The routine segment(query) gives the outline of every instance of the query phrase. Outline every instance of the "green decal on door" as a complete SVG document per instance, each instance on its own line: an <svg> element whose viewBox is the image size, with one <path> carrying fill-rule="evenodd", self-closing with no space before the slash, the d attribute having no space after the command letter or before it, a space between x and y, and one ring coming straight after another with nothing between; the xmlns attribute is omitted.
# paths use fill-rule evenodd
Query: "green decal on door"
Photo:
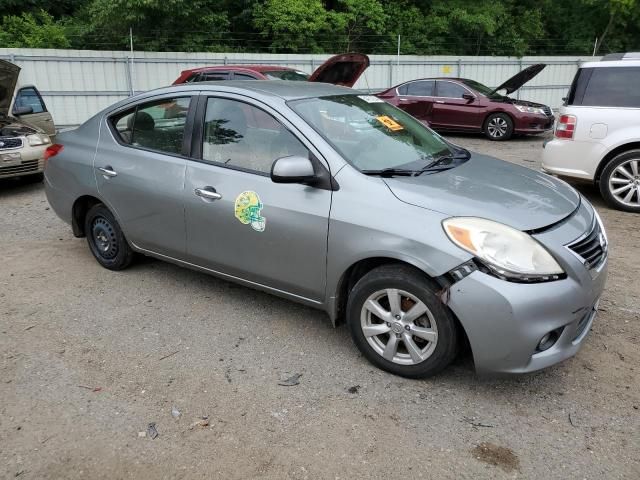
<svg viewBox="0 0 640 480"><path fill-rule="evenodd" d="M250 224L255 231L261 232L265 230L266 224L266 218L260 215L263 208L263 205L257 193L253 191L244 191L235 199L235 217L244 225Z"/></svg>

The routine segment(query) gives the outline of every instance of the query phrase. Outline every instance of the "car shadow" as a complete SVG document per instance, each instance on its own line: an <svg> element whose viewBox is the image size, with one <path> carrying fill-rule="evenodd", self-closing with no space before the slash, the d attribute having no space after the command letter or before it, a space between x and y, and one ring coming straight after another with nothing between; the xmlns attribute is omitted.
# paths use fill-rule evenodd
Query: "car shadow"
<svg viewBox="0 0 640 480"><path fill-rule="evenodd" d="M43 183L39 178L37 179L30 176L23 177L18 177L14 178L0 179L0 199L10 195L33 192L43 188Z"/></svg>

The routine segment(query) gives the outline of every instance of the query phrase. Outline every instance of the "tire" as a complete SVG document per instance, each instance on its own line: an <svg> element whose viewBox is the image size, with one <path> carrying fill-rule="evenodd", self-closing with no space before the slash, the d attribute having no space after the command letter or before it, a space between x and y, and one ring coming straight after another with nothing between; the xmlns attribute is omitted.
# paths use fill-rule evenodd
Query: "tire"
<svg viewBox="0 0 640 480"><path fill-rule="evenodd" d="M100 265L110 270L118 271L127 268L131 263L134 256L134 252L130 247L117 221L107 207L102 204L95 204L87 213L85 217L84 226L88 244L92 253Z"/></svg>
<svg viewBox="0 0 640 480"><path fill-rule="evenodd" d="M408 266L394 265L384 265L369 272L359 280L350 292L347 305L347 322L353 341L365 357L374 365L393 374L410 378L423 378L437 374L449 365L457 354L459 342L458 328L453 316L435 292L435 288L425 275ZM389 298L396 298L399 310L390 303Z"/></svg>
<svg viewBox="0 0 640 480"><path fill-rule="evenodd" d="M483 130L484 133L487 138L494 141L502 141L510 139L512 137L514 129L514 125L513 121L509 115L502 113L495 113L488 116L484 123Z"/></svg>
<svg viewBox="0 0 640 480"><path fill-rule="evenodd" d="M630 212L640 213L640 150L636 149L625 152L619 154L609 161L601 173L599 181L599 188L602 196L608 205L613 208Z"/></svg>

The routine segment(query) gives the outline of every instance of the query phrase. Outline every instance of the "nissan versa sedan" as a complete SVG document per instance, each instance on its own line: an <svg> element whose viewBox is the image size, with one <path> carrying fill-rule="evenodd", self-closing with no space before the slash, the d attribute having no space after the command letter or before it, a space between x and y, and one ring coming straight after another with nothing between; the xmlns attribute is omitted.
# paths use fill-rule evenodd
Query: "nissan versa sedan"
<svg viewBox="0 0 640 480"><path fill-rule="evenodd" d="M539 134L551 130L554 125L554 118L551 108L546 105L508 97L545 68L546 64L536 64L525 69L495 88L490 88L472 79L450 77L412 80L375 95L399 107L438 131L454 131L483 133L491 140L508 140L515 134Z"/></svg>
<svg viewBox="0 0 640 480"><path fill-rule="evenodd" d="M61 133L49 150L45 172L47 197L55 212L71 226L76 237L86 237L93 256L106 269L120 270L130 265L137 253L152 256L263 290L326 311L334 324L345 321L356 345L370 362L389 372L412 378L432 375L444 369L468 340L478 372L528 372L547 367L576 354L590 330L607 274L607 240L601 221L591 204L567 184L545 174L471 152L450 143L403 111L373 96L347 88L319 83L275 81L243 81L190 84L164 88L128 98L102 111L74 131Z"/></svg>

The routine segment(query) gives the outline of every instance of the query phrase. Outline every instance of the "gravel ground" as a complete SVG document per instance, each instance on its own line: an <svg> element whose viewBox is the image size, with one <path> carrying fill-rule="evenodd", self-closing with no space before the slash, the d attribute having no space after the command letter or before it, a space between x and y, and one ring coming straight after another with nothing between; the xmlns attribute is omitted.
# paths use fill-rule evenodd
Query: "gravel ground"
<svg viewBox="0 0 640 480"><path fill-rule="evenodd" d="M640 479L640 296L639 277L640 216L607 209L592 187L578 187L601 211L611 242L610 275L598 318L584 347L575 358L540 373L503 379L477 378L469 358L463 358L437 378L418 381L402 379L372 368L357 352L344 326L333 329L324 313L159 261L144 258L124 273L102 270L91 256L84 240L74 239L69 228L48 207L41 184L7 181L0 183L0 239L3 256L0 271L0 471L2 478L293 478L464 478L513 478ZM474 150L539 169L542 139L526 138L495 144L476 136L455 136L452 140ZM298 386L280 386L279 381L301 373ZM159 436L153 440L145 431L154 422Z"/></svg>

